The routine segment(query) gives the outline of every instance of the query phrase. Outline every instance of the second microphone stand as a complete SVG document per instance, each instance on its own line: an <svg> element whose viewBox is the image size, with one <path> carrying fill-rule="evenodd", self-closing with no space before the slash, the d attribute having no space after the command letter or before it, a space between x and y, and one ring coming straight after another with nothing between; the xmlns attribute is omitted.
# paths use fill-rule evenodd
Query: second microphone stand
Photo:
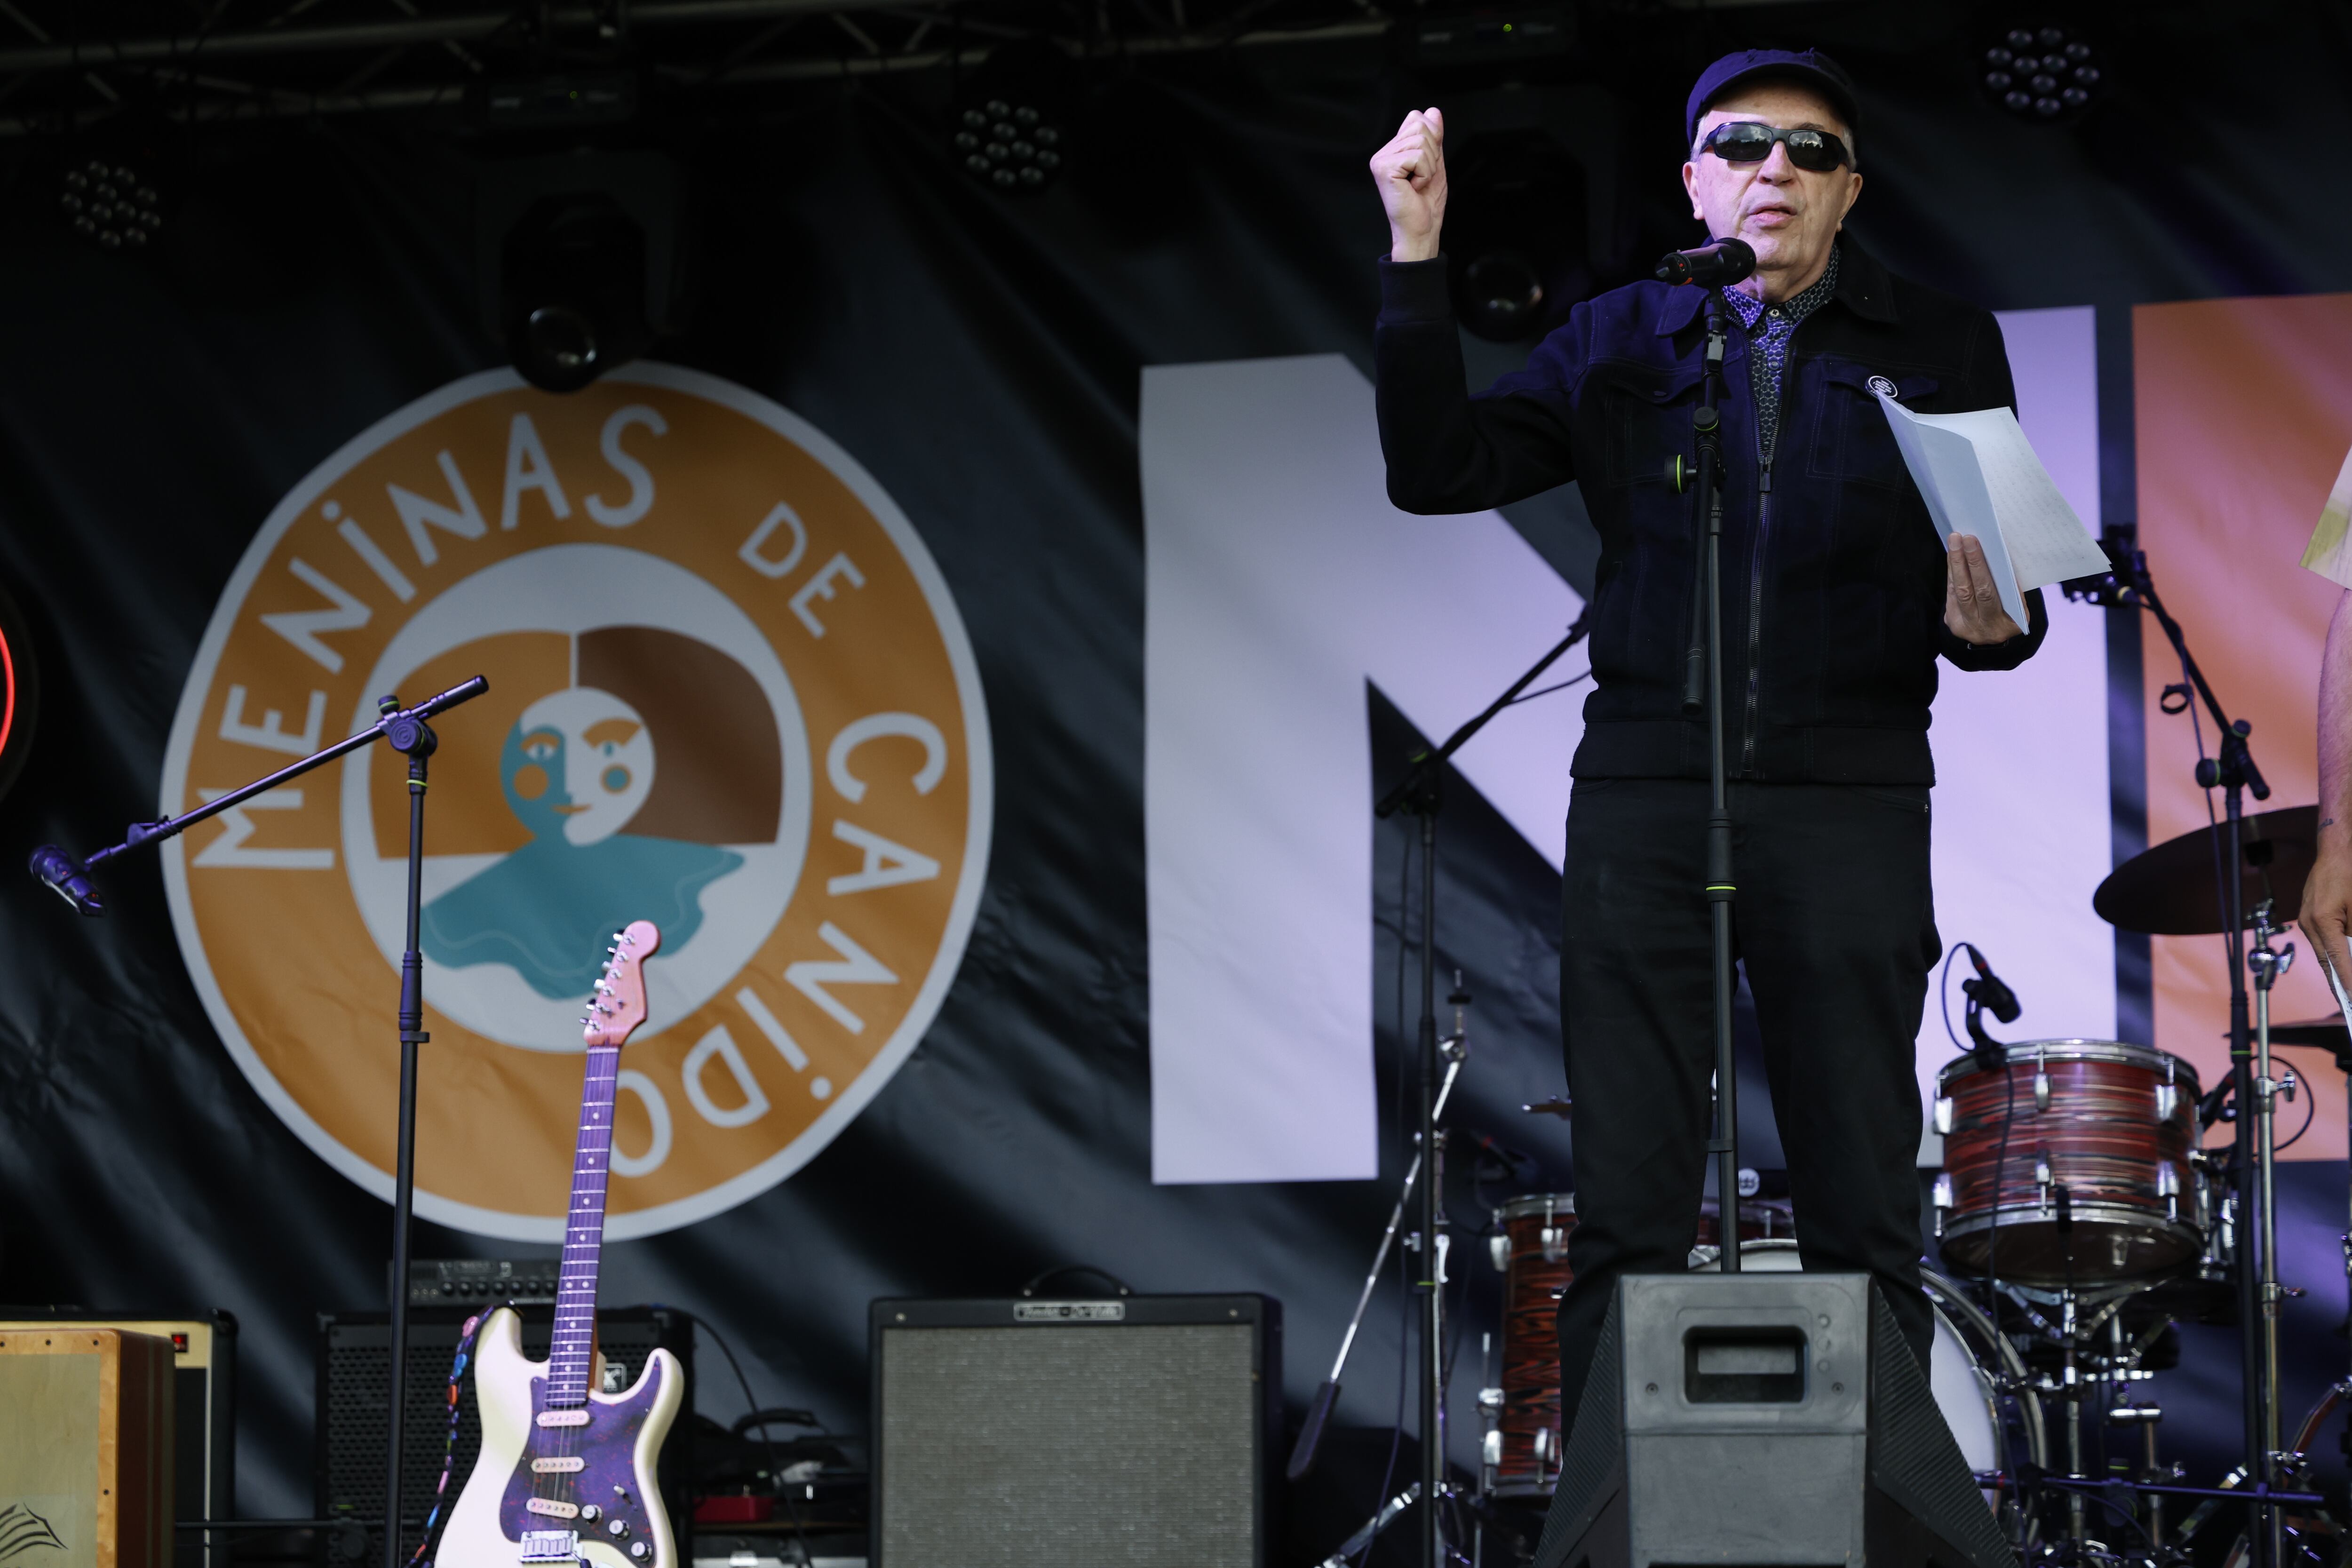
<svg viewBox="0 0 2352 1568"><path fill-rule="evenodd" d="M1445 1568L1448 1561L1442 1522L1446 1475L1444 1434L1444 1295L1447 1243L1443 1202L1443 1141L1437 1120L1448 1082L1441 1059L1435 994L1435 830L1443 769L1449 759L1584 636L1590 610L1581 613L1563 638L1477 715L1460 726L1439 748L1417 755L1410 771L1375 806L1376 818L1386 819L1403 808L1417 817L1423 869L1421 892L1420 964L1421 1011L1417 1041L1419 1095L1413 1160L1419 1166L1417 1223L1421 1302L1419 1373L1421 1453L1419 1554L1423 1568ZM1335 1396L1339 1367L1328 1384ZM1307 1447L1299 1466L1312 1458Z"/></svg>
<svg viewBox="0 0 2352 1568"><path fill-rule="evenodd" d="M2259 1042L2249 1013L2246 886L2247 863L2242 828L2244 794L2267 801L2272 791L2250 755L2248 721L2230 721L2188 647L2185 633L2158 595L2144 552L2113 536L2101 542L2114 569L2110 576L2066 584L2068 595L2106 607L2145 609L2154 616L2170 642L2196 701L2201 701L2218 730L2217 755L2200 758L2194 777L2201 788L2224 790L2226 868L2218 868L2229 975L2231 1092L2236 1106L2233 1152L2245 1444L2251 1491L2248 1568L2276 1568L2278 1516L2267 1499L2277 1481L2278 1418L2274 1379L2281 1292L2275 1276L2269 1195L2272 1109L2276 1088L2267 1070L2267 1001L2281 957L2269 950L2266 910L2260 953L2252 955L2265 1009Z"/></svg>

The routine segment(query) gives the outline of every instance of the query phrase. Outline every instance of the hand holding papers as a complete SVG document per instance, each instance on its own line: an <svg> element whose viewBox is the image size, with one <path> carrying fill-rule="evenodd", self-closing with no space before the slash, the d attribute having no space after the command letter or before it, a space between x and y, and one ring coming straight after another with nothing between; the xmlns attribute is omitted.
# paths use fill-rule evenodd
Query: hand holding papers
<svg viewBox="0 0 2352 1568"><path fill-rule="evenodd" d="M1946 546L1955 532L1975 536L1982 545L2004 607L2021 628L2030 624L2022 595L2026 589L2108 571L2109 563L2052 481L2010 410L2006 407L1949 415L1914 414L1884 394L1878 394L1895 439Z"/></svg>

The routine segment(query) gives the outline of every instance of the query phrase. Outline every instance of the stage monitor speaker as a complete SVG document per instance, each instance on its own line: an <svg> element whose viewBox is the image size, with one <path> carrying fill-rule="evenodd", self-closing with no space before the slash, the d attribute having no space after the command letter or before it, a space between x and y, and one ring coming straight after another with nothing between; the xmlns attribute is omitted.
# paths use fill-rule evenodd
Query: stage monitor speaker
<svg viewBox="0 0 2352 1568"><path fill-rule="evenodd" d="M383 1507L390 1346L388 1313L320 1314L317 1341L314 1484L318 1517L380 1521ZM403 1426L403 1558L417 1544L441 1475L448 1439L447 1383L466 1311L411 1308ZM694 1394L692 1324L684 1315L658 1308L604 1309L597 1313L597 1343L613 1386L625 1386L640 1374L653 1348L667 1348L679 1358L686 1373L685 1404L660 1456L662 1489L682 1560L692 1560L688 1456ZM463 1383L449 1495L451 1503L471 1472L480 1442L478 1410L470 1373ZM535 1360L548 1357L552 1312L525 1308L521 1313L523 1350ZM373 1527L364 1563L381 1560L381 1536Z"/></svg>
<svg viewBox="0 0 2352 1568"><path fill-rule="evenodd" d="M0 1308L0 1333L68 1327L113 1329L166 1339L173 1347L174 1397L173 1433L173 1509L178 1521L235 1518L235 1479L236 1320L224 1310L204 1316L163 1311L99 1315L75 1310ZM228 1561L229 1536L208 1539L201 1531L179 1531L173 1559L176 1568L204 1568Z"/></svg>
<svg viewBox="0 0 2352 1568"><path fill-rule="evenodd" d="M1538 1568L1651 1568L1654 1565L1818 1568L2016 1568L2016 1559L1933 1400L1928 1383L1867 1274L1629 1275L1621 1279L1580 1404L1536 1559Z"/></svg>
<svg viewBox="0 0 2352 1568"><path fill-rule="evenodd" d="M1279 1303L1256 1294L1084 1300L877 1300L870 1307L873 1495L870 1552L873 1568L1264 1568L1269 1538L1270 1464L1280 1436Z"/></svg>
<svg viewBox="0 0 2352 1568"><path fill-rule="evenodd" d="M52 1323L0 1332L0 1563L19 1559L72 1568L169 1568L173 1548L173 1485L174 1393L170 1341L115 1329Z"/></svg>

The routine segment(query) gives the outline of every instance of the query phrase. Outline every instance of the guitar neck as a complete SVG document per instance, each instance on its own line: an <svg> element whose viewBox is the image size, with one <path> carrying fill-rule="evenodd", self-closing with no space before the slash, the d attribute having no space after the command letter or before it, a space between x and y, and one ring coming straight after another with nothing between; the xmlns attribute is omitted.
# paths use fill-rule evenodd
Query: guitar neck
<svg viewBox="0 0 2352 1568"><path fill-rule="evenodd" d="M548 1407L579 1407L586 1403L594 1352L594 1313L611 1150L619 1048L617 1044L587 1048L584 1080L546 1393Z"/></svg>

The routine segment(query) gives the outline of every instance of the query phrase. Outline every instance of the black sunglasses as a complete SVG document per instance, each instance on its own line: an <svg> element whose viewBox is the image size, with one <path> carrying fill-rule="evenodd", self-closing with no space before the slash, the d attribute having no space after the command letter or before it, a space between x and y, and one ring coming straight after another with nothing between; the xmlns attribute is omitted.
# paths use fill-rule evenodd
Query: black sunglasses
<svg viewBox="0 0 2352 1568"><path fill-rule="evenodd" d="M1775 143L1785 143L1790 163L1805 171L1825 173L1850 163L1850 155L1844 142L1834 134L1813 129L1783 129L1751 121L1719 124L1702 141L1701 151L1710 151L1731 164L1755 164L1768 159Z"/></svg>

